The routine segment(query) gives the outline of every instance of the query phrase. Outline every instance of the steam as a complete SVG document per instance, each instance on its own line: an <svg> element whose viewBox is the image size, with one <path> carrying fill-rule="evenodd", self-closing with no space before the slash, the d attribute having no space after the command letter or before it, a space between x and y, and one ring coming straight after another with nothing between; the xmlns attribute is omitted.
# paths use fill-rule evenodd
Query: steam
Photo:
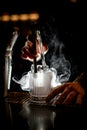
<svg viewBox="0 0 87 130"><path fill-rule="evenodd" d="M37 65L37 74L42 75L46 74L44 75L46 75L45 78L49 73L49 77L52 78L51 81L51 87L55 87L61 84L62 83L67 82L69 80L71 73L71 67L70 63L66 58L64 54L64 46L63 42L60 42L55 34L52 38L52 40L50 39L49 50L47 54L48 55L50 55L51 56L50 61L50 65L49 67L46 67L45 71L42 66L43 65ZM31 65L31 70L29 72L28 71L26 75L23 75L21 79L17 81L13 76L12 80L15 82L21 85L21 88L24 90L31 91L32 89L31 87L34 81L35 80L36 80L34 76L33 75L33 68ZM45 79L44 76L40 76L37 81L38 82L42 81L41 80L40 78L42 78L43 83L43 87L45 82L47 85L48 81L46 77ZM45 60L49 60L48 58ZM48 64L46 65L48 66ZM44 81L45 80L47 81Z"/></svg>
<svg viewBox="0 0 87 130"><path fill-rule="evenodd" d="M52 67L56 69L57 71L57 76L59 77L59 81L62 83L68 81L70 77L71 73L71 66L69 61L65 58L63 50L64 50L64 46L63 42L59 42L59 41L56 35L54 35L52 41L51 39L50 46L52 46L54 48L53 53L50 60L50 67Z"/></svg>

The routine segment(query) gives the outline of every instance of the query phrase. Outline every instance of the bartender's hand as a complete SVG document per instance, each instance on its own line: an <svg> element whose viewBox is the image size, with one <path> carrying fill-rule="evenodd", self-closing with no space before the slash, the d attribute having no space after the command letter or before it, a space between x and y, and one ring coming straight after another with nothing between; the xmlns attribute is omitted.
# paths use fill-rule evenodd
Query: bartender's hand
<svg viewBox="0 0 87 130"><path fill-rule="evenodd" d="M79 82L68 82L63 84L59 86L58 86L52 90L52 92L47 96L46 101L46 102L57 106L57 105L61 104L59 105L63 104L64 105L77 104L81 105L83 103L83 99L85 94L85 92L83 88L80 84Z"/></svg>

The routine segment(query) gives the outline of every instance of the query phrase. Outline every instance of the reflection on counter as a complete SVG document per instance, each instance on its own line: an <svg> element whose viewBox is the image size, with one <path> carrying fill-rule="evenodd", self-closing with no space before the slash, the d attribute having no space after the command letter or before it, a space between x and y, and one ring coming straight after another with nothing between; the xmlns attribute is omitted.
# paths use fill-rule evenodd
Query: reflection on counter
<svg viewBox="0 0 87 130"><path fill-rule="evenodd" d="M71 129L71 126L74 130L74 128L78 129L76 128L86 129L87 125L86 121L87 113L86 109L78 107L71 107L69 106L65 107L61 106L55 107L43 106L30 104L27 102L22 104L16 103L12 103L0 102L0 130L7 130L5 129L12 130L20 130L18 129L25 130L56 130L67 129Z"/></svg>

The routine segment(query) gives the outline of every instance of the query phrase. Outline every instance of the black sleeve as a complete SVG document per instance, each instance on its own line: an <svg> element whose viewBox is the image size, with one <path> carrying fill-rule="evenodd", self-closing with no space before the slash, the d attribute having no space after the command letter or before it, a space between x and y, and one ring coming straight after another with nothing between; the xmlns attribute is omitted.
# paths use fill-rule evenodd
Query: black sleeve
<svg viewBox="0 0 87 130"><path fill-rule="evenodd" d="M85 72L81 73L74 81L75 83L75 81L80 83L83 88L84 88L85 92L84 100L84 104L87 108L87 73Z"/></svg>
<svg viewBox="0 0 87 130"><path fill-rule="evenodd" d="M81 73L74 81L76 81L80 83L81 85L82 86L83 86L86 91L87 89L87 73L85 72Z"/></svg>

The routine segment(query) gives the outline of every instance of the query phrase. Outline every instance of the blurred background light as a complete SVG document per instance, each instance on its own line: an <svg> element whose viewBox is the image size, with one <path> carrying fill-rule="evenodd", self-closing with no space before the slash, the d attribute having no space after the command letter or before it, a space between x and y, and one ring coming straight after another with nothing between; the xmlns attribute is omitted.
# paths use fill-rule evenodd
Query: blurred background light
<svg viewBox="0 0 87 130"><path fill-rule="evenodd" d="M5 22L9 21L10 20L10 16L8 14L4 14L3 16L2 14L1 20Z"/></svg>
<svg viewBox="0 0 87 130"><path fill-rule="evenodd" d="M13 21L18 21L19 20L19 16L16 14L14 14L10 16L10 20Z"/></svg>
<svg viewBox="0 0 87 130"><path fill-rule="evenodd" d="M79 0L70 0L70 2L75 3L79 2L77 1Z"/></svg>
<svg viewBox="0 0 87 130"><path fill-rule="evenodd" d="M39 14L35 12L34 13L30 13L29 16L29 20L38 20L39 18Z"/></svg>
<svg viewBox="0 0 87 130"><path fill-rule="evenodd" d="M10 14L4 14L0 17L0 21L6 22L13 21L20 21L18 20L22 21L26 21L31 20L29 21L34 21L39 19L39 13L35 12L28 14L18 14L20 15L16 14L8 15Z"/></svg>

